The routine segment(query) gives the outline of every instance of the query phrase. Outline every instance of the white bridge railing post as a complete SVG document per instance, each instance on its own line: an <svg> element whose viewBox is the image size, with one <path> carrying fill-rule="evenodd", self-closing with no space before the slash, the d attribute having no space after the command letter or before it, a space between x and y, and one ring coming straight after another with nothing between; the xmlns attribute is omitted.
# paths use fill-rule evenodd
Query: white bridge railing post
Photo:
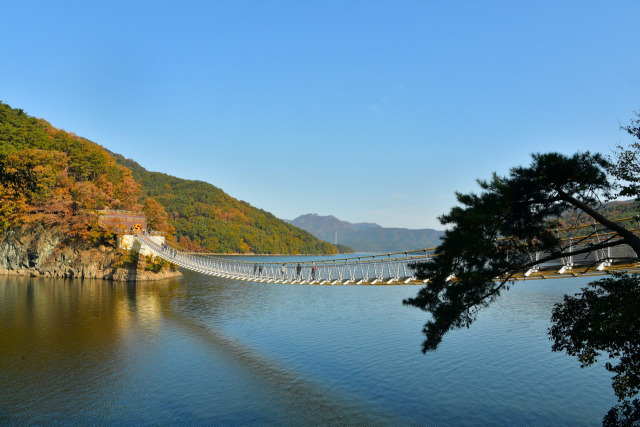
<svg viewBox="0 0 640 427"><path fill-rule="evenodd" d="M253 262L214 257L200 256L179 251L164 243L158 244L144 231L134 236L138 243L145 246L154 254L181 267L205 274L239 280L274 283L327 284L402 284L417 283L414 271L408 264L429 260L433 255L429 249L382 255L361 256L339 259L335 258L300 262ZM594 274L601 274L614 264L627 263L623 265L633 271L640 271L640 265L629 260L634 257L624 256L624 249L616 249L615 256L611 246L587 253L583 256L574 256L574 252L583 250L591 245L603 244L617 238L614 234L596 229L588 237L576 239L570 238L565 240L561 248L561 255L555 263L538 263L549 254L534 250L529 253L531 267L525 272L521 272L521 278L540 278L555 277L569 271L575 276L587 273Z"/></svg>

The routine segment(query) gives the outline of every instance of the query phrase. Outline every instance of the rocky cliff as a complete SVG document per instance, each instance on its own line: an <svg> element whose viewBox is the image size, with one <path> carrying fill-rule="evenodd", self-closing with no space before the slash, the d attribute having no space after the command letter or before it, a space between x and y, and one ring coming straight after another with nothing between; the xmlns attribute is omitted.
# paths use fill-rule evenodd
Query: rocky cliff
<svg viewBox="0 0 640 427"><path fill-rule="evenodd" d="M148 264L144 256L131 262L131 257L112 246L102 245L93 246L85 242L69 242L67 236L55 230L46 230L40 227L33 229L8 230L0 234L0 274L10 275L70 278L93 278L117 281L131 281L158 280L182 275L179 271L165 267L155 272L144 267Z"/></svg>

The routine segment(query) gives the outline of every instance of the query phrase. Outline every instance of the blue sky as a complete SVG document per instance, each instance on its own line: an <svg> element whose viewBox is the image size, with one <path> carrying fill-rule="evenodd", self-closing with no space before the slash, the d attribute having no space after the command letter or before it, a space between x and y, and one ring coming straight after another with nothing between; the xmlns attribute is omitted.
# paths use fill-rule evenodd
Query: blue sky
<svg viewBox="0 0 640 427"><path fill-rule="evenodd" d="M588 150L610 153L613 146L631 141L620 129L640 107L640 1L546 1L182 1L178 2L108 1L0 1L0 97L2 101L135 160L147 169L211 183L237 198L289 220L310 212L354 222L375 222L387 227L442 228L436 218L455 204L454 191L474 191L476 178L488 178L493 171L503 174L512 166L528 163L531 152Z"/></svg>

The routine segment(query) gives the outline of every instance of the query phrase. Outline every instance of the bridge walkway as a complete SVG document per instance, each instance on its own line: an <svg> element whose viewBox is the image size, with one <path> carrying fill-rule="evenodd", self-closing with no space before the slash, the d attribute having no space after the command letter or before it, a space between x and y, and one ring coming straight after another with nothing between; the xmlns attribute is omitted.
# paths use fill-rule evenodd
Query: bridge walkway
<svg viewBox="0 0 640 427"><path fill-rule="evenodd" d="M413 285L426 283L414 277L414 271L411 265L417 262L426 261L433 257L434 248L396 253L345 258L332 258L313 261L287 262L258 262L187 254L165 245L156 243L145 233L140 233L135 236L139 243L150 249L153 254L181 267L204 274L244 281L267 283L327 285ZM640 263L631 248L625 245L621 245L574 256L574 253L596 243L618 238L611 233L595 232L587 238L568 238L563 240L563 257L551 262L538 264L531 268L518 272L511 276L509 280L530 280L602 275L614 271L623 271L636 272L640 271ZM532 252L530 256L532 261L544 258L544 254ZM640 230L633 230L637 235Z"/></svg>

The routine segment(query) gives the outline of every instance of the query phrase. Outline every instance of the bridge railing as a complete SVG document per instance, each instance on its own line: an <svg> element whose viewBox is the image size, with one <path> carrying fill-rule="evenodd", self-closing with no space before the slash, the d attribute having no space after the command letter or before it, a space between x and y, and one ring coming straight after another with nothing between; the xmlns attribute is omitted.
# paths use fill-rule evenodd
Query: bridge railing
<svg viewBox="0 0 640 427"><path fill-rule="evenodd" d="M263 262L236 260L217 257L204 257L182 252L163 244L156 243L145 232L136 236L140 243L150 248L156 255L182 267L205 274L249 281L309 284L386 284L417 283L411 264L429 259L434 256L434 248L381 255L374 255L335 259L337 258L294 262ZM535 265L526 271L519 272L512 278L516 279L556 277L565 273L578 274L600 274L615 264L633 264L631 269L636 268L637 260L635 253L630 247L623 245L577 253L604 242L620 239L616 234L597 229L589 235L563 239L560 250L563 255L549 262L537 264L534 261L543 260L548 253L533 250L529 252L530 261ZM497 245L504 244L506 239L496 241ZM637 234L639 230L632 230Z"/></svg>
<svg viewBox="0 0 640 427"><path fill-rule="evenodd" d="M145 232L136 236L140 243L146 245L158 256L182 267L210 275L263 282L342 284L356 284L369 283L373 284L392 283L415 280L410 264L428 259L433 256L430 249L382 255L375 255L338 259L327 259L315 261L293 262L254 262L211 257L204 257L184 253L168 246L155 243Z"/></svg>

